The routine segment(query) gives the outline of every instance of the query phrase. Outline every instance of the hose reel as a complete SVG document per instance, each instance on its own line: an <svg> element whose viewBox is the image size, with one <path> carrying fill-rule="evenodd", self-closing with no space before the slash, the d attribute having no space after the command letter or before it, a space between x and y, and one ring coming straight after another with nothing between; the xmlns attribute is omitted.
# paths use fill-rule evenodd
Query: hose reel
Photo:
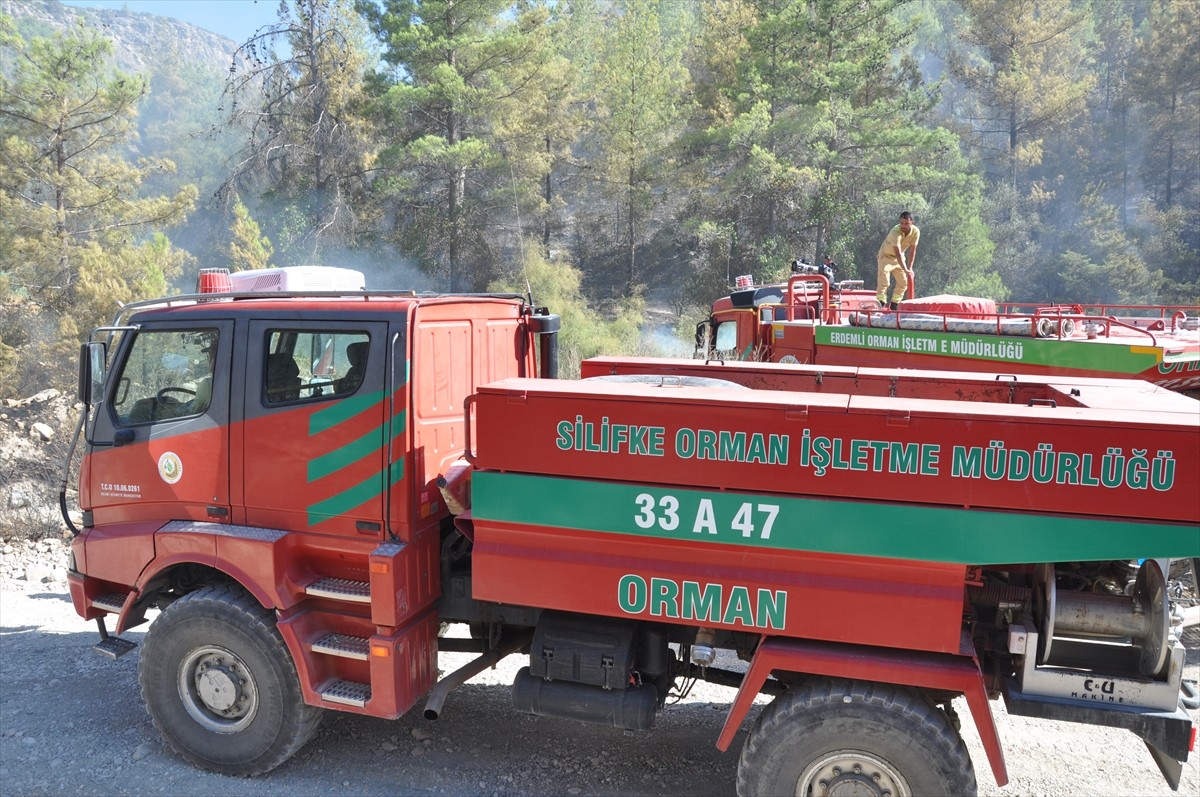
<svg viewBox="0 0 1200 797"><path fill-rule="evenodd" d="M1072 636L1105 640L1128 640L1137 653L1136 664L1138 674L1154 680L1164 675L1172 645L1170 608L1165 575L1158 560L1146 560L1139 568L1131 595L1120 595L1058 590L1053 565L1040 565L1037 575L1035 617L1040 628L1038 664L1049 665L1055 664L1054 640L1056 636Z"/></svg>

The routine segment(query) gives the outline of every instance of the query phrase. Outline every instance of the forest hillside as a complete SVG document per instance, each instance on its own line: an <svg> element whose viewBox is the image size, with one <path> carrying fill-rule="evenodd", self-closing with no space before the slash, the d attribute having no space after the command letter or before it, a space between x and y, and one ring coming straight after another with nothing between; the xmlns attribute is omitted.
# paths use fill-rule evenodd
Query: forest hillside
<svg viewBox="0 0 1200 797"><path fill-rule="evenodd" d="M832 256L840 278L874 279L876 250L902 210L911 210L922 232L916 267L918 290L1022 301L1200 304L1200 4L1185 0L285 0L277 23L238 43L146 13L70 9L53 0L0 0L0 399L71 386L78 343L122 302L190 288L201 265L240 269L315 263L362 268L370 286L462 291L526 289L569 321L565 349L571 357L648 348L647 307L666 311L667 325L688 328L737 275L780 278L794 259Z"/></svg>

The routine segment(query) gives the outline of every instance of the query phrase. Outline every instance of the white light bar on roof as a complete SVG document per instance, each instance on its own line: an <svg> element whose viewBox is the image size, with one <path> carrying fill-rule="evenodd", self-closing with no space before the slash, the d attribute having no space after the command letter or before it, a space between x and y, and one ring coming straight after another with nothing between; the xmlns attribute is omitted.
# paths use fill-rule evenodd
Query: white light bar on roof
<svg viewBox="0 0 1200 797"><path fill-rule="evenodd" d="M241 271L230 274L231 288L235 293L290 292L365 291L365 277L361 271L336 267L314 266L293 266L280 268Z"/></svg>

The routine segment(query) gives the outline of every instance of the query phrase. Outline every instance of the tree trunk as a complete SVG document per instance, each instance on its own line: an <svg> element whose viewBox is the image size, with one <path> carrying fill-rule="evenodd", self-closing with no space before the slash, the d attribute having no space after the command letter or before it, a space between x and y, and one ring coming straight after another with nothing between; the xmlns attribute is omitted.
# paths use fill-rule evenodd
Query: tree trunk
<svg viewBox="0 0 1200 797"><path fill-rule="evenodd" d="M56 215L55 232L59 247L59 272L53 282L59 283L65 290L72 283L69 265L69 240L67 222L66 196L63 187L63 176L67 167L67 160L64 141L64 132L61 120L59 126L55 131L55 161L56 165L55 206Z"/></svg>
<svg viewBox="0 0 1200 797"><path fill-rule="evenodd" d="M1171 117L1172 123L1168 137L1167 161L1165 172L1166 185L1165 200L1165 205L1168 209L1172 206L1173 198L1172 186L1173 178L1174 136L1174 123L1176 115L1178 94L1173 92L1171 96Z"/></svg>
<svg viewBox="0 0 1200 797"><path fill-rule="evenodd" d="M1010 177L1014 191L1017 189L1017 161L1016 152L1018 144L1017 111L1015 103L1009 107L1009 147L1008 154L1010 173Z"/></svg>
<svg viewBox="0 0 1200 797"><path fill-rule="evenodd" d="M544 219L542 239L544 256L549 260L550 254L551 227L552 177L551 139L548 134L545 139L548 166L544 182L544 197L546 208Z"/></svg>
<svg viewBox="0 0 1200 797"><path fill-rule="evenodd" d="M632 292L636 285L636 244L635 240L634 195L635 170L631 161L629 173L628 216L627 220L629 249L629 290Z"/></svg>

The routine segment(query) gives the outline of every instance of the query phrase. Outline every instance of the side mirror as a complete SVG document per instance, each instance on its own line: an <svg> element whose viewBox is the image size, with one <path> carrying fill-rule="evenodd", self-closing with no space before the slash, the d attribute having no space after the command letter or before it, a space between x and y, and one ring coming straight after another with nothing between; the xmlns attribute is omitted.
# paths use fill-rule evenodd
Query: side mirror
<svg viewBox="0 0 1200 797"><path fill-rule="evenodd" d="M89 406L98 402L102 399L105 379L106 355L106 347L104 343L98 342L90 342L81 345L80 356L78 398Z"/></svg>

